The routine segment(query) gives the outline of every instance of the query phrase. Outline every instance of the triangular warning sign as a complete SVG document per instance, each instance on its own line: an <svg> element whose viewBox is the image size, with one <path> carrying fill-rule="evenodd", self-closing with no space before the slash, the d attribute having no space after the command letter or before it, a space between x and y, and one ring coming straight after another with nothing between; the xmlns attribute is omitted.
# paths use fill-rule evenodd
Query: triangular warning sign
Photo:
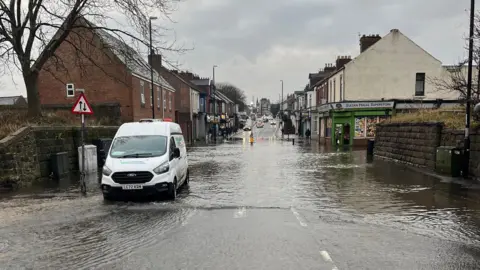
<svg viewBox="0 0 480 270"><path fill-rule="evenodd" d="M73 107L72 106L71 112L75 114L93 114L93 111L85 97L84 93L81 93Z"/></svg>

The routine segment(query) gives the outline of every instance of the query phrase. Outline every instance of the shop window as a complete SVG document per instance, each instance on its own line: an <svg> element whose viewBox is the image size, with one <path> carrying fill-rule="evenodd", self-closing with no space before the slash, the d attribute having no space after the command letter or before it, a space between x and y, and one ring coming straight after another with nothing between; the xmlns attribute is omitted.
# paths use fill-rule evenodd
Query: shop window
<svg viewBox="0 0 480 270"><path fill-rule="evenodd" d="M375 137L376 124L380 123L384 121L389 118L386 116L373 116L369 117L356 117L355 119L354 136L356 138L368 138Z"/></svg>

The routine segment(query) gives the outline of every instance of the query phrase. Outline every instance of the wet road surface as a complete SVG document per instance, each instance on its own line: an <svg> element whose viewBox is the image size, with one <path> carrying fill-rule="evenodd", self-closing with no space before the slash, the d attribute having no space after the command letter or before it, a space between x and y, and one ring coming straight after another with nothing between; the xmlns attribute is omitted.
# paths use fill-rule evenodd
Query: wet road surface
<svg viewBox="0 0 480 270"><path fill-rule="evenodd" d="M191 148L189 154L191 170L190 188L180 191L178 200L146 203L120 203L104 204L94 176L91 180L87 197L80 197L76 187L63 187L32 195L16 194L0 199L0 269L480 269L480 191L477 186L448 183L395 165L379 161L368 162L364 152L330 152L308 143L299 141L294 145L274 138L275 129L268 124L262 129L253 129L256 141L252 147L248 142L248 131L239 135L241 139L218 145Z"/></svg>

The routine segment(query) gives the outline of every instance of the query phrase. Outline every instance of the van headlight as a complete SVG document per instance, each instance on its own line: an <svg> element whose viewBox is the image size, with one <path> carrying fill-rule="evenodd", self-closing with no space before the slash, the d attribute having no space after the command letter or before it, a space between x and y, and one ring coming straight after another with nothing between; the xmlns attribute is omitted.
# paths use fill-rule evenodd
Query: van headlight
<svg viewBox="0 0 480 270"><path fill-rule="evenodd" d="M107 166L103 166L102 173L103 175L108 176L112 173L112 169L111 171Z"/></svg>
<svg viewBox="0 0 480 270"><path fill-rule="evenodd" d="M160 165L153 170L156 174L162 174L169 171L169 166L168 161Z"/></svg>

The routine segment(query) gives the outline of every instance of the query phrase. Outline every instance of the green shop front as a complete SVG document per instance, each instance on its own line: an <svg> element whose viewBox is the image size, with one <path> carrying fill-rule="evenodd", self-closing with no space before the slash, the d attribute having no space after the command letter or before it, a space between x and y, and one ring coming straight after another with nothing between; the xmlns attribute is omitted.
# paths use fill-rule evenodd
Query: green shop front
<svg viewBox="0 0 480 270"><path fill-rule="evenodd" d="M392 115L394 105L394 101L374 101L372 102L349 102L335 103L331 104L331 109L329 114L330 118L331 136L330 136L332 145L337 146L347 145L356 146L367 146L368 140L375 137L375 128L377 124L385 120Z"/></svg>

